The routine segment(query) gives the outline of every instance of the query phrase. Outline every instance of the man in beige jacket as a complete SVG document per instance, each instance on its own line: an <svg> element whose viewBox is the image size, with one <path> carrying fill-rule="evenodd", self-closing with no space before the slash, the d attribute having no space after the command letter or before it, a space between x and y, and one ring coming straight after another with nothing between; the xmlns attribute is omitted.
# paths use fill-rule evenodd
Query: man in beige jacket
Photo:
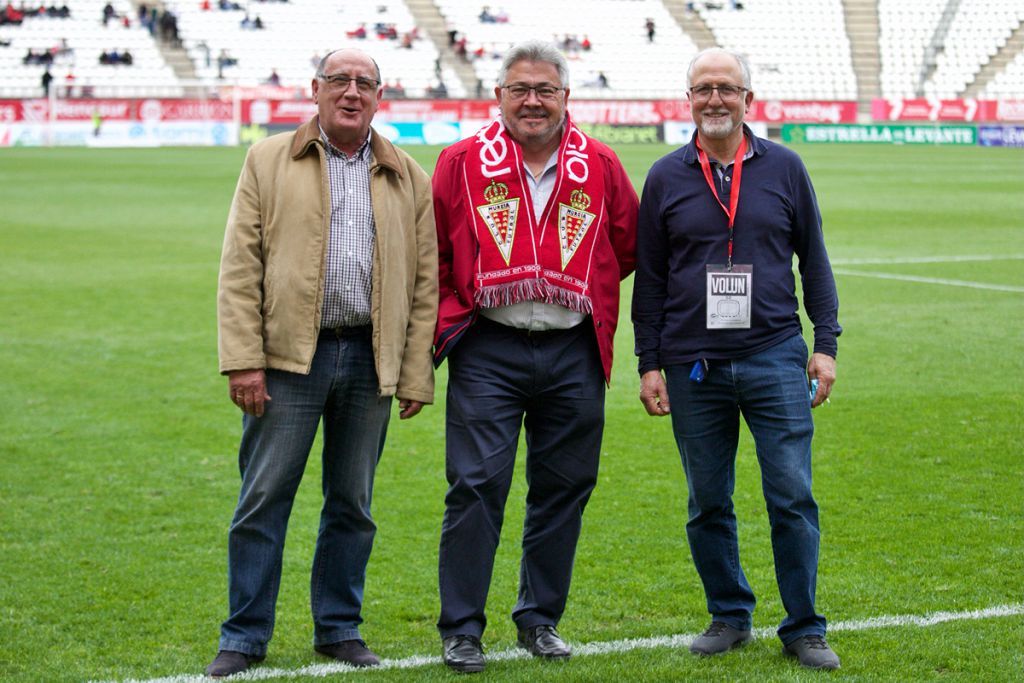
<svg viewBox="0 0 1024 683"><path fill-rule="evenodd" d="M323 507L310 588L316 652L359 667L380 663L359 636L365 571L375 531L370 509L374 471L382 450L393 397L397 396L402 420L413 416L434 399L431 348L437 308L437 253L429 176L407 155L371 129L370 124L382 98L381 75L375 62L363 52L348 49L331 52L321 62L311 86L319 114L293 133L273 136L253 146L246 157L228 219L220 272L218 303L220 372L228 376L230 398L244 413L239 459L242 478L241 492L229 534L229 617L222 625L218 653L206 674L220 677L240 672L264 658L272 632L288 516L321 418L323 422Z"/></svg>

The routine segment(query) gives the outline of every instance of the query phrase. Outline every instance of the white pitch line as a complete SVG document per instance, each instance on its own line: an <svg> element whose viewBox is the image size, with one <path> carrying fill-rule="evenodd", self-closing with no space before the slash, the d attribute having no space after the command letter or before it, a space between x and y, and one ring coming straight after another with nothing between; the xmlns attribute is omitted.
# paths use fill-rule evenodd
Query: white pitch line
<svg viewBox="0 0 1024 683"><path fill-rule="evenodd" d="M907 626L927 627L954 621L977 620L1024 615L1024 604L1010 604L983 609L955 612L936 612L926 615L900 615L875 617L861 620L842 621L829 624L829 632L848 632ZM700 634L678 634L676 635L574 644L573 651L575 657L628 652L633 650L684 649ZM293 669L274 669L258 667L232 677L230 681L254 681L281 678L318 678L367 671L340 663L324 663ZM374 670L400 670L420 668L428 666L443 666L438 656L417 655L400 659L385 659ZM120 683L208 683L212 679L196 674L180 674L167 677L151 679L127 679ZM487 653L487 661L503 661L530 658L529 654L522 650L510 650L506 649ZM753 631L756 638L775 638L775 628L758 628Z"/></svg>
<svg viewBox="0 0 1024 683"><path fill-rule="evenodd" d="M952 279L936 278L898 274L875 271L864 271L839 268L834 268L833 273L840 275L867 277L932 284L936 284L977 289L1024 293L1024 287L1018 286L992 284Z"/></svg>
<svg viewBox="0 0 1024 683"><path fill-rule="evenodd" d="M1024 254L999 254L997 255L957 255L910 257L894 257L890 258L882 257L841 259L831 259L832 265L846 266L851 265L888 265L946 263L973 262L1012 260L1024 260Z"/></svg>

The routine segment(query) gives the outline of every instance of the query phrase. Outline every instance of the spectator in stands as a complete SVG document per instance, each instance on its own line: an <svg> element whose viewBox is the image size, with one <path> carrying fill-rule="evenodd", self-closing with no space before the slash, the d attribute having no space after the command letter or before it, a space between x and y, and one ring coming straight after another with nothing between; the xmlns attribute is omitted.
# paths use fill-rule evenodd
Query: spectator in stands
<svg viewBox="0 0 1024 683"><path fill-rule="evenodd" d="M127 66L133 65L134 58L131 52L126 48L121 52L120 57L120 64Z"/></svg>
<svg viewBox="0 0 1024 683"><path fill-rule="evenodd" d="M610 87L608 78L603 71L599 71L597 77L597 83L598 87L602 89L606 89Z"/></svg>
<svg viewBox="0 0 1024 683"><path fill-rule="evenodd" d="M583 51L590 51L592 48L592 43L589 38L585 33L581 42L580 41L580 46Z"/></svg>
<svg viewBox="0 0 1024 683"><path fill-rule="evenodd" d="M504 8L499 7L498 12L494 16L496 23L508 23L509 19L509 15Z"/></svg>
<svg viewBox="0 0 1024 683"><path fill-rule="evenodd" d="M260 16L258 14L253 21L252 26L253 30L260 30L264 29L264 24Z"/></svg>
<svg viewBox="0 0 1024 683"><path fill-rule="evenodd" d="M481 11L478 16L480 23L496 23L495 17L491 14L489 6L486 5L482 7Z"/></svg>
<svg viewBox="0 0 1024 683"><path fill-rule="evenodd" d="M444 80L439 80L430 89L428 94L431 98L438 99L446 99L448 96L448 90Z"/></svg>
<svg viewBox="0 0 1024 683"><path fill-rule="evenodd" d="M747 59L735 52L713 47L696 54L687 71L688 97L696 130L690 143L656 162L647 176L640 211L632 314L641 381L640 399L650 416L671 416L689 490L687 537L712 620L708 629L691 643L690 651L702 655L723 653L750 640L755 597L741 567L732 495L740 414L753 434L768 513L777 583L786 615L777 631L786 653L810 668L837 669L841 662L825 641L826 620L814 607L819 548L818 508L811 491L812 409L826 402L835 380L838 298L822 232L820 212L806 168L794 152L756 136L743 122L754 98ZM814 353L809 357L802 335L792 261L798 259L806 312L814 326ZM712 282L728 281L728 296L716 295Z"/></svg>
<svg viewBox="0 0 1024 683"><path fill-rule="evenodd" d="M14 7L9 1L1 14L0 12L0 25L8 24L15 25L20 25L23 21L24 17L24 13L14 8Z"/></svg>
<svg viewBox="0 0 1024 683"><path fill-rule="evenodd" d="M347 37L354 39L361 40L366 39L367 35L366 24L361 22L356 29L352 30L346 32Z"/></svg>
<svg viewBox="0 0 1024 683"><path fill-rule="evenodd" d="M102 17L103 25L106 26L110 20L116 16L116 12L114 8L110 2L107 2L104 6L102 10Z"/></svg>
<svg viewBox="0 0 1024 683"><path fill-rule="evenodd" d="M435 342L435 360L448 359L446 473L449 483L439 551L440 617L438 623L445 665L458 672L478 672L486 666L480 639L486 625L485 607L521 430L525 416L527 492L518 602L512 614L520 646L541 659L567 659L572 652L556 631L567 600L583 511L596 483L603 425L605 383L611 370L612 342L618 317L619 282L633 271L637 197L626 172L611 149L580 131L567 117L568 65L554 44L535 41L511 47L502 63L495 93L501 114L478 133L442 151L433 178L439 250L440 313Z"/></svg>
<svg viewBox="0 0 1024 683"><path fill-rule="evenodd" d="M313 563L311 596L315 651L355 667L377 666L381 661L361 639L359 630L366 569L376 528L370 510L374 472L381 454L394 398L402 420L415 416L435 395L430 350L437 313L437 241L428 175L407 155L370 127L382 97L380 70L368 54L352 49L330 52L321 63L311 87L318 114L294 132L269 137L249 148L227 223L218 290L219 370L228 376L229 397L244 413L240 454L242 487L228 536L229 616L222 624L219 652L205 673L216 677L239 673L264 658L271 636L289 513L319 424L323 420L322 487L324 501ZM325 244L328 254L311 265L306 255L318 250Z"/></svg>
<svg viewBox="0 0 1024 683"><path fill-rule="evenodd" d="M645 22L645 28L649 43L653 43L655 35L655 21L651 18L647 18Z"/></svg>
<svg viewBox="0 0 1024 683"><path fill-rule="evenodd" d="M208 44L205 40L202 40L197 43L195 47L203 52L204 60L204 66L208 69L211 65L211 50Z"/></svg>
<svg viewBox="0 0 1024 683"><path fill-rule="evenodd" d="M223 78L224 69L228 67L237 65L238 61L237 59L230 55L226 48L222 48L217 58L218 73L217 78Z"/></svg>
<svg viewBox="0 0 1024 683"><path fill-rule="evenodd" d="M267 79L266 84L273 86L281 86L281 80L279 75L276 69L272 69L271 73Z"/></svg>
<svg viewBox="0 0 1024 683"><path fill-rule="evenodd" d="M210 0L201 0L200 7L201 11L209 11L213 8Z"/></svg>
<svg viewBox="0 0 1024 683"><path fill-rule="evenodd" d="M129 28L131 27L131 23L130 19L128 15L123 15L121 18L121 22L123 27L125 28Z"/></svg>
<svg viewBox="0 0 1024 683"><path fill-rule="evenodd" d="M384 90L384 98L399 99L405 98L406 95L404 87L397 78L393 83L386 84Z"/></svg>
<svg viewBox="0 0 1024 683"><path fill-rule="evenodd" d="M48 97L50 90L50 86L53 80L53 76L50 70L47 66L42 75L41 80L41 84L43 89L43 93L44 97Z"/></svg>

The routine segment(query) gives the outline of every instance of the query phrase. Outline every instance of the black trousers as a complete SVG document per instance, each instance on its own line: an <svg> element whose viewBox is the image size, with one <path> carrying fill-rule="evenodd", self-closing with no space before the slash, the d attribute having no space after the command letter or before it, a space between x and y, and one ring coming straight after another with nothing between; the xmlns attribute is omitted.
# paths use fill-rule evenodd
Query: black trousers
<svg viewBox="0 0 1024 683"><path fill-rule="evenodd" d="M511 484L520 430L525 425L527 449L526 472L528 487L522 545L519 596L511 617L520 629L544 624L557 625L565 608L583 512L596 483L604 418L604 379L595 337L589 320L572 329L535 333L512 328L481 318L450 353L446 432L446 473L449 486L440 542L439 575L441 610L438 627L442 637L460 634L481 636L486 626L485 607L507 499Z"/></svg>

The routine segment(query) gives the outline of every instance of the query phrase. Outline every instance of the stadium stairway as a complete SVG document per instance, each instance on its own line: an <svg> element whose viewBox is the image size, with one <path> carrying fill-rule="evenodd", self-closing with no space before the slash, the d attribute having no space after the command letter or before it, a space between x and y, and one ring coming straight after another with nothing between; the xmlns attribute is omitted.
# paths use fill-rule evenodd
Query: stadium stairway
<svg viewBox="0 0 1024 683"><path fill-rule="evenodd" d="M847 33L850 41L852 64L857 83L858 101L858 117L864 121L870 121L872 100L880 96L880 87L879 22L877 0L844 0L843 7Z"/></svg>
<svg viewBox="0 0 1024 683"><path fill-rule="evenodd" d="M693 40L700 51L717 45L713 34L699 13L687 11L685 0L664 0L663 4L673 18L682 30L686 34Z"/></svg>
<svg viewBox="0 0 1024 683"><path fill-rule="evenodd" d="M470 96L475 96L477 78L472 65L457 58L449 45L449 39L445 24L445 20L438 8L434 0L405 0L405 3L417 26L426 33L437 48L442 66L451 68L460 80L466 93ZM487 92L491 89L485 85L485 99L489 99Z"/></svg>
<svg viewBox="0 0 1024 683"><path fill-rule="evenodd" d="M1003 71L1010 62L1014 60L1016 56L1024 51L1024 21L1017 26L1006 42L987 64L983 65L973 82L968 86L963 94L963 98L975 98L979 96L991 80L998 74Z"/></svg>
<svg viewBox="0 0 1024 683"><path fill-rule="evenodd" d="M198 76L195 70L195 66L185 49L180 45L175 46L155 39L154 43L167 65L171 68L179 82L186 83L198 80ZM141 3L137 0L130 0L133 10L133 18L138 16L138 10Z"/></svg>

